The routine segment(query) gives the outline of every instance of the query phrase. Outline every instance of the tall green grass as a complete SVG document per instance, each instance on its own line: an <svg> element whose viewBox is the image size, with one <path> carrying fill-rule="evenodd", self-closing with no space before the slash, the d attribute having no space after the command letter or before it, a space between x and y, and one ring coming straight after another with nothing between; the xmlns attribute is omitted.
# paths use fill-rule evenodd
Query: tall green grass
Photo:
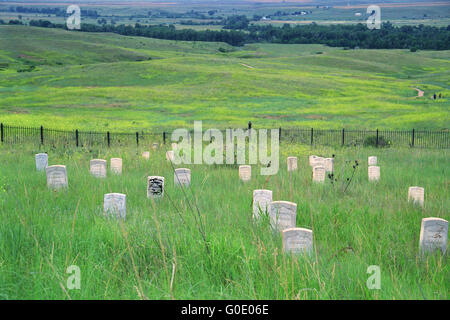
<svg viewBox="0 0 450 320"><path fill-rule="evenodd" d="M237 166L188 165L192 172L191 188L183 189L174 186L172 166L165 159L164 150L152 151L149 162L140 157L141 152L151 147L115 149L49 149L49 165L63 164L67 165L69 189L58 192L47 190L45 173L35 171L34 154L46 150L33 146L12 147L0 145L0 299L289 299L448 299L449 283L448 258L440 254L419 260L419 237L421 218L438 217L449 220L448 151L406 149L402 150L353 148L343 149L311 149L306 146L283 145L280 159L281 165L278 174L270 177L260 176L257 166L252 168L252 180L246 184L239 180ZM280 234L272 232L266 218L255 224L252 219L252 191L261 188L273 189L273 199L297 202L297 226L313 229L315 254L310 258L289 256L283 253ZM335 170L339 175L346 160L359 160L360 165L347 192L342 194L338 185L334 187L327 181L322 185L312 183L308 158L310 154L336 156ZM127 195L127 214L125 223L103 217L103 194L117 191ZM109 171L107 179L96 179L89 174L89 159L108 158L123 157L123 174L117 177ZM146 178L150 175L165 176L165 196L154 202L146 197ZM425 188L425 204L423 209L407 203L408 186L418 185ZM377 154L382 173L379 183L369 183L367 177L367 158ZM381 269L381 290L369 290L365 284L369 276L366 272L369 265L379 265ZM67 277L66 270L72 264L81 268L81 290L69 290L66 285ZM299 156L299 170L289 174L286 167L286 156ZM206 244L199 231L199 224L205 228ZM346 166L346 177L352 169ZM196 206L202 215L199 221Z"/></svg>

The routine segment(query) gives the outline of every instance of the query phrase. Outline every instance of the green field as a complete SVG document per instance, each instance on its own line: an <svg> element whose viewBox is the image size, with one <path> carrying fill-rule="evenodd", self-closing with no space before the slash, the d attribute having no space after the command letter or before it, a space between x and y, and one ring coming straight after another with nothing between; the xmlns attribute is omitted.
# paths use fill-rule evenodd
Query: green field
<svg viewBox="0 0 450 320"><path fill-rule="evenodd" d="M68 171L69 189L54 192L47 189L45 173L35 171L34 154L42 150L29 146L14 147L0 146L0 299L354 299L448 299L450 290L448 258L440 254L421 259L419 252L419 238L421 218L438 217L449 220L449 155L447 151L351 149L309 149L283 145L281 151L281 165L279 173L269 178L259 175L258 167L253 167L252 180L246 183L239 181L237 167L192 165L192 182L190 190L173 186L173 168L165 159L163 150L151 152L150 160L146 161L138 156L145 148L100 149L94 148L49 150L49 164L66 164ZM273 190L273 199L297 202L297 227L313 229L314 253L312 258L283 254L280 235L271 231L267 218L256 224L252 220L252 191L261 188ZM359 160L360 165L346 193L341 193L340 182L334 187L327 181L322 185L312 183L308 154L327 155L336 154L335 170L339 180L344 160ZM103 217L103 194L111 192L127 193L127 215L124 223ZM115 176L109 172L106 179L93 178L89 173L89 159L123 157L123 176ZM146 178L149 174L165 176L165 194L161 200L153 201L146 198ZM376 183L367 182L367 156L378 155L382 179ZM418 185L425 188L425 205L423 209L407 202L408 186ZM381 273L381 290L369 290L366 285L370 265L379 265ZM81 289L69 290L66 284L69 274L65 271L72 264L81 269ZM285 161L287 155L299 156L299 170L291 174L287 173ZM200 219L203 226L209 254L198 228ZM345 178L350 176L351 164L346 166Z"/></svg>
<svg viewBox="0 0 450 320"><path fill-rule="evenodd" d="M243 126L250 120L258 127L368 128L441 129L449 127L449 52L394 50L346 50L318 45L295 45L255 44L236 48L220 43L170 41L110 34L96 34L22 26L0 26L0 121L10 125L44 126L50 128L132 132L140 129L173 128L192 124L193 120L203 120L204 124L218 127ZM434 101L430 99L433 93L442 93L445 98ZM424 90L425 96L418 99L415 87Z"/></svg>

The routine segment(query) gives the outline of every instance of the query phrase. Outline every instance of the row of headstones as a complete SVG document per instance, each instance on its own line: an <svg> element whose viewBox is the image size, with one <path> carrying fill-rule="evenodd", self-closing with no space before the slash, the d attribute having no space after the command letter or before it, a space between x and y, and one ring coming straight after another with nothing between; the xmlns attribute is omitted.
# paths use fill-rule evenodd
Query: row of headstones
<svg viewBox="0 0 450 320"><path fill-rule="evenodd" d="M282 233L283 251L293 253L311 254L313 250L313 235L312 230L303 228L296 227L296 216L297 204L292 202L284 201L272 201L272 190L253 190L253 218L258 220L261 214L269 214L270 223L273 229ZM421 253L430 252L440 249L442 253L446 253L448 234L448 221L440 218L432 217L422 219L421 225L419 245Z"/></svg>

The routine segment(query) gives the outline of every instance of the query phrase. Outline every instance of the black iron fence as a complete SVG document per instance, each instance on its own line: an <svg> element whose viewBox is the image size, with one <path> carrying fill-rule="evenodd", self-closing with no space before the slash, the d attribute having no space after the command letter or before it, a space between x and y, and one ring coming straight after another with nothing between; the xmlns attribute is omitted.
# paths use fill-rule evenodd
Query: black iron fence
<svg viewBox="0 0 450 320"><path fill-rule="evenodd" d="M287 129L279 128L280 142L285 143L325 146L362 146L385 147L408 147L450 149L450 133L446 130L435 131L429 130L349 130L345 129L337 130L315 129L296 129L291 128ZM11 126L0 124L0 133L1 143L12 144L30 143L43 145L75 147L100 146L112 146L149 145L156 142L165 144L170 142L171 131L153 132L142 132L124 133L83 131L77 130L69 131L50 129L42 127L38 128Z"/></svg>

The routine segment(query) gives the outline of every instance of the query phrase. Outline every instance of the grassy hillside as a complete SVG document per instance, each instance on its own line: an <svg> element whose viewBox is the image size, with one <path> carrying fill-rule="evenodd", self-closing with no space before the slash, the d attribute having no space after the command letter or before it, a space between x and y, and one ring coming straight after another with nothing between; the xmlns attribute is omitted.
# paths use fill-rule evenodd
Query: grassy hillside
<svg viewBox="0 0 450 320"><path fill-rule="evenodd" d="M12 125L44 126L62 129L78 129L131 131L138 129L164 128L191 125L193 120L203 120L208 125L220 127L243 126L251 119L257 127L267 126L333 128L448 128L450 123L448 97L450 93L448 82L450 71L449 52L411 52L404 50L346 50L315 45L291 45L255 44L236 49L222 43L202 43L169 41L109 34L92 34L19 26L0 26L0 121ZM429 98L435 92L444 94L444 99L433 101ZM417 98L415 87L425 91L425 97Z"/></svg>

